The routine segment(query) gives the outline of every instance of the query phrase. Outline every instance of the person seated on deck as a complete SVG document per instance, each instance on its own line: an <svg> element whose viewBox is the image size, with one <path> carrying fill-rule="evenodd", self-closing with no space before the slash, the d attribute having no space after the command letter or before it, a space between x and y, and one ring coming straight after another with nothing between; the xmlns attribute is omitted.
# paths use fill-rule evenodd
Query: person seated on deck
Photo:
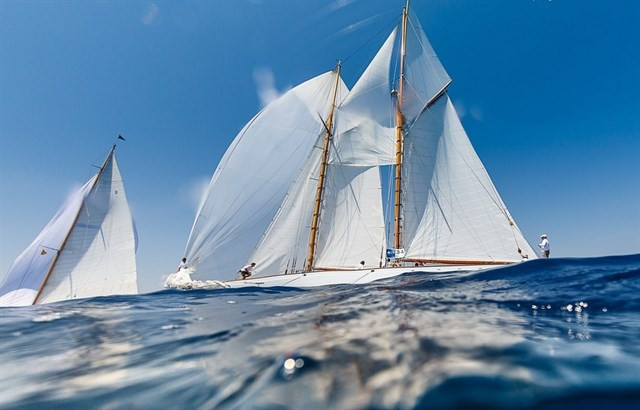
<svg viewBox="0 0 640 410"><path fill-rule="evenodd" d="M188 269L187 259L186 258L182 258L181 263L180 263L176 272L178 272L183 269Z"/></svg>
<svg viewBox="0 0 640 410"><path fill-rule="evenodd" d="M239 274L239 279L243 279L242 280L246 279L252 275L253 268L254 268L256 264L257 263L253 262L250 264L245 266L238 272Z"/></svg>
<svg viewBox="0 0 640 410"><path fill-rule="evenodd" d="M357 269L364 269L365 267L365 261L360 261L359 265L358 265Z"/></svg>

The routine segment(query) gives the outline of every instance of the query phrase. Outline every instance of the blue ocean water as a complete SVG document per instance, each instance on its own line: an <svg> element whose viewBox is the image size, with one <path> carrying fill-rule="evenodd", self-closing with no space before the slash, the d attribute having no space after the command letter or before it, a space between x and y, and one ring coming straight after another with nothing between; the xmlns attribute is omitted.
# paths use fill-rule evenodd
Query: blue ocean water
<svg viewBox="0 0 640 410"><path fill-rule="evenodd" d="M640 408L640 255L595 258L538 260L474 274L411 274L367 285L346 285L309 289L273 288L267 289L164 291L144 295L94 298L26 308L5 308L0 311L0 408L104 408L108 409L209 408L307 409L394 408L530 408L558 409L577 408Z"/></svg>

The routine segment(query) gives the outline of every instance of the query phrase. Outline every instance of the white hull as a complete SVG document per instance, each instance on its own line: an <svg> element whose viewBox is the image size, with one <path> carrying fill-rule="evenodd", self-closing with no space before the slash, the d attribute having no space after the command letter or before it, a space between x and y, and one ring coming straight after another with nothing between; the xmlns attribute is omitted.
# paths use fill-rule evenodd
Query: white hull
<svg viewBox="0 0 640 410"><path fill-rule="evenodd" d="M278 286L291 287L312 287L343 284L363 284L390 278L411 272L432 273L463 272L472 272L496 268L505 265L466 265L434 264L420 267L395 267L346 271L342 270L328 271L317 271L306 273L298 273L269 276L222 282L225 286L230 288L251 287L274 287Z"/></svg>

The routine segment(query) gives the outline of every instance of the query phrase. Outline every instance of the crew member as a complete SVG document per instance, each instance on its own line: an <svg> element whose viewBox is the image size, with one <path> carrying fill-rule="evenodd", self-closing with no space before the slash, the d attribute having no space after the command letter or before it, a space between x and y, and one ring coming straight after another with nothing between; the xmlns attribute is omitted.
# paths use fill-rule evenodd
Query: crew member
<svg viewBox="0 0 640 410"><path fill-rule="evenodd" d="M550 245L546 234L542 234L540 238L542 239L541 243L537 245L541 248L542 257L547 258L549 258L550 252Z"/></svg>
<svg viewBox="0 0 640 410"><path fill-rule="evenodd" d="M182 258L181 262L178 267L177 272L178 272L182 269L188 269L187 259L186 258Z"/></svg>
<svg viewBox="0 0 640 410"><path fill-rule="evenodd" d="M251 276L254 268L256 264L257 263L253 262L252 263L243 267L239 272L239 274L243 280Z"/></svg>

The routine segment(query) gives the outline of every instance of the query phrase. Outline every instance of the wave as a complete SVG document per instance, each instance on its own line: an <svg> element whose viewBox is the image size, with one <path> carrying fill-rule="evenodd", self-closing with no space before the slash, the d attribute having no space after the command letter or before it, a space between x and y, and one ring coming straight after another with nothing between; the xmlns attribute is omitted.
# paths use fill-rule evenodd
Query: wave
<svg viewBox="0 0 640 410"><path fill-rule="evenodd" d="M343 285L309 289L269 288L166 290L140 295L100 297L24 308L5 308L0 316L0 359L2 363L0 408L84 407L251 408L587 408L600 407L637 408L640 403L640 296L640 255L608 257L538 260L476 273L434 274L411 273L389 280L362 285Z"/></svg>

